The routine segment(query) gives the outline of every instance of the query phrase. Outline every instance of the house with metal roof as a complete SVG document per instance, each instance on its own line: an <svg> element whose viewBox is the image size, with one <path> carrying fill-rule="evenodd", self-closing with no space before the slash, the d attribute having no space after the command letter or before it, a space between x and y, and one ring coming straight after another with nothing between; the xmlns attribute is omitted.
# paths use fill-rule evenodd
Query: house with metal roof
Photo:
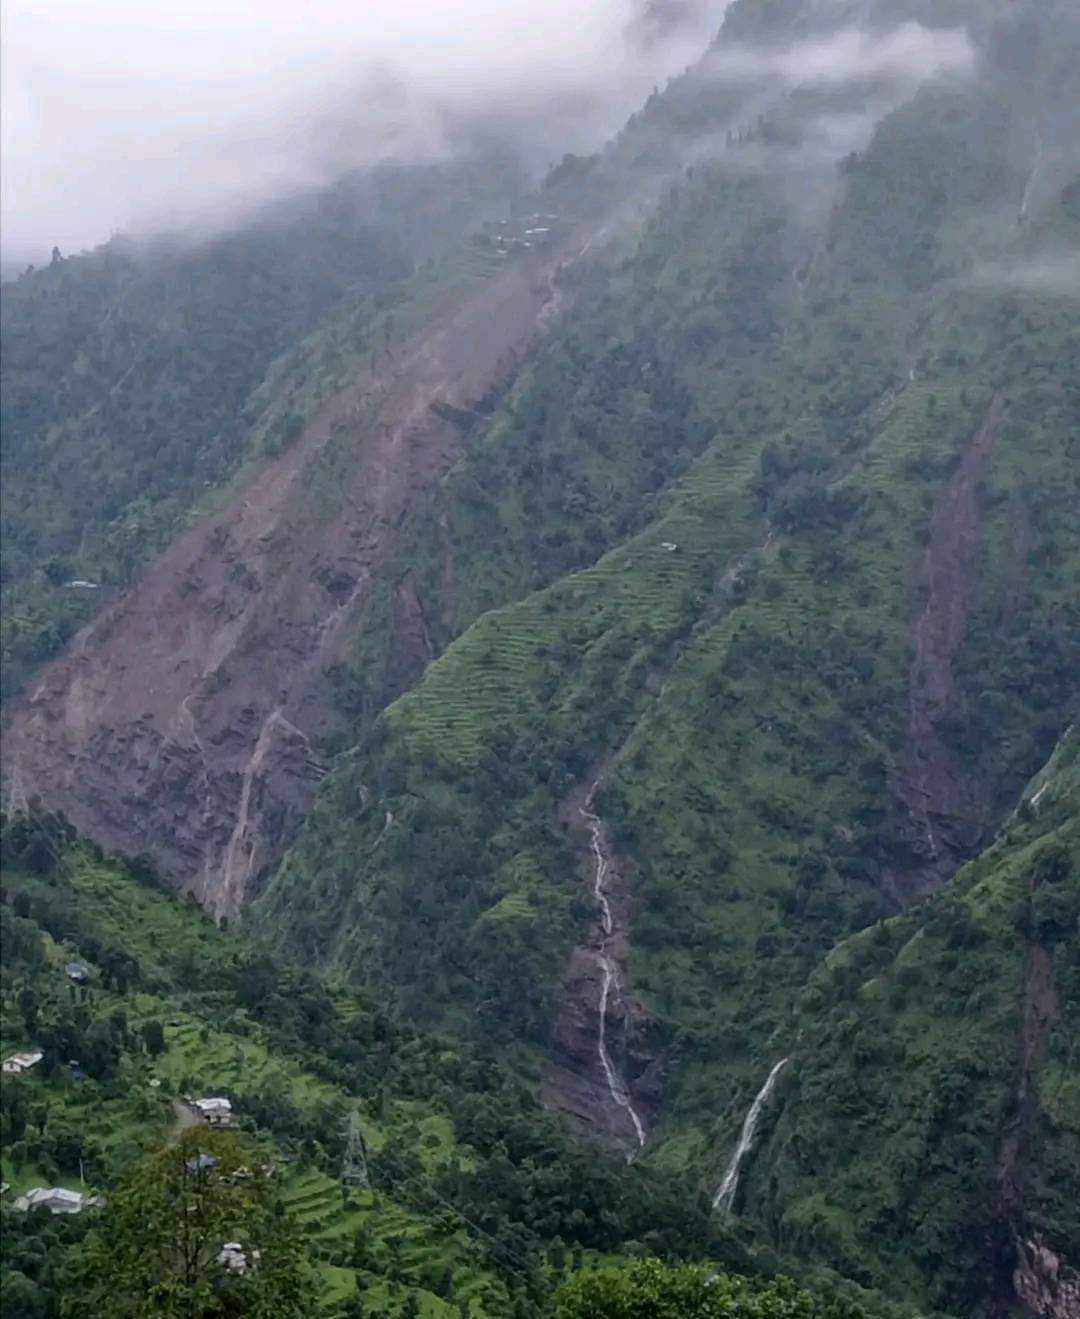
<svg viewBox="0 0 1080 1319"><path fill-rule="evenodd" d="M77 1214L88 1208L101 1206L104 1202L102 1197L92 1196L60 1187L38 1187L31 1190L13 1202L13 1207L18 1210L25 1211L45 1209L54 1214Z"/></svg>
<svg viewBox="0 0 1080 1319"><path fill-rule="evenodd" d="M193 1100L192 1105L201 1117L211 1126L224 1127L231 1125L232 1119L232 1110L231 1101L224 1097L217 1096Z"/></svg>
<svg viewBox="0 0 1080 1319"><path fill-rule="evenodd" d="M29 1051L12 1054L1 1064L3 1074L16 1075L29 1070L42 1060L43 1056L43 1050L37 1049Z"/></svg>

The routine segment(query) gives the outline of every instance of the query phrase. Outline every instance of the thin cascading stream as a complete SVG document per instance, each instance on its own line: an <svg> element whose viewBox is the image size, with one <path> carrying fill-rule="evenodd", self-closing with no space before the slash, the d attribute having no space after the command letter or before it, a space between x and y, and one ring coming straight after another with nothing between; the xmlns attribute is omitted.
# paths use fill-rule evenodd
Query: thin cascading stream
<svg viewBox="0 0 1080 1319"><path fill-rule="evenodd" d="M631 1100L625 1083L620 1076L608 1052L606 1040L607 1012L613 990L617 1002L621 996L621 987L616 965L607 950L614 931L614 918L605 887L606 876L609 867L603 844L602 822L592 809L593 800L600 784L598 778L590 788L584 803L579 809L590 830L591 845L595 861L593 891L600 914L602 935L596 955L602 978L598 1007L597 1052L611 1098L617 1106L625 1110L633 1125L639 1148L645 1147L646 1139L645 1127Z"/></svg>
<svg viewBox="0 0 1080 1319"><path fill-rule="evenodd" d="M790 1059L784 1058L774 1065L761 1089L755 1098L744 1121L736 1147L713 1200L713 1208L726 1216L731 1214L738 1186L742 1165L753 1144L762 1112L772 1092L779 1074Z"/></svg>

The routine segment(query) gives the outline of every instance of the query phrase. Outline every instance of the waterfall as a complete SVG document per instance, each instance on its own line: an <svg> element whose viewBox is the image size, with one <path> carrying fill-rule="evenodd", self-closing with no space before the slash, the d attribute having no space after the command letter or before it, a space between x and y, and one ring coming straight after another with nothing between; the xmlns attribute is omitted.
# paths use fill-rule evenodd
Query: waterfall
<svg viewBox="0 0 1080 1319"><path fill-rule="evenodd" d="M718 1210L726 1216L730 1215L738 1187L741 1166L753 1143L762 1111L768 1100L780 1072L789 1060L784 1058L774 1065L761 1089L755 1098L744 1121L738 1142L713 1201L713 1209Z"/></svg>
<svg viewBox="0 0 1080 1319"><path fill-rule="evenodd" d="M611 1096L617 1105L625 1109L633 1124L639 1147L644 1147L646 1140L645 1130L640 1118L633 1106L625 1086L615 1069L606 1047L606 1014L610 991L613 986L618 994L619 986L617 971L611 959L602 951L597 957L603 976L602 988L598 1008L599 1017L598 1030L598 1054Z"/></svg>
<svg viewBox="0 0 1080 1319"><path fill-rule="evenodd" d="M1041 166L1043 162L1044 150L1044 145L1040 135L1037 145L1031 170L1026 181L1021 200L1018 216L1018 222L1022 223L1027 220L1029 208L1035 183Z"/></svg>
<svg viewBox="0 0 1080 1319"><path fill-rule="evenodd" d="M633 1106L627 1087L616 1070L606 1046L606 1019L609 1000L613 989L618 1001L620 989L617 967L607 951L614 929L613 914L604 883L608 868L608 859L604 851L601 819L591 810L594 797L601 783L599 778L592 785L579 811L588 824L595 863L593 891L600 913L602 933L597 959L602 978L598 1007L597 1052L610 1095L615 1104L625 1110L633 1125L639 1148L645 1147L646 1139L644 1124Z"/></svg>

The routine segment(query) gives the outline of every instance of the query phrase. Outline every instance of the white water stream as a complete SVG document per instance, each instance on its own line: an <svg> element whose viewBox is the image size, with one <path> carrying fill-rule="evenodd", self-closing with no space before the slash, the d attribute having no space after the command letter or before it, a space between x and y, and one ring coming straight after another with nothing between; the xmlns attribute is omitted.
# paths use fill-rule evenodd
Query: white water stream
<svg viewBox="0 0 1080 1319"><path fill-rule="evenodd" d="M1022 223L1027 220L1031 200L1034 188L1044 158L1044 145L1041 135L1037 144L1032 166L1024 187L1018 214L1018 222Z"/></svg>
<svg viewBox="0 0 1080 1319"><path fill-rule="evenodd" d="M789 1060L784 1057L773 1067L765 1083L754 1100L744 1122L738 1142L723 1178L713 1200L713 1209L730 1215L738 1187L741 1166L753 1143L761 1113L774 1087L778 1075Z"/></svg>
<svg viewBox="0 0 1080 1319"><path fill-rule="evenodd" d="M604 850L602 822L591 808L600 783L599 777L592 785L579 811L589 827L593 854L595 859L593 893L600 912L602 935L596 958L602 974L602 983L598 1006L597 1050L599 1059L612 1100L627 1113L633 1125L639 1148L644 1147L646 1140L644 1124L634 1108L626 1086L613 1064L606 1045L606 1019L609 1000L613 989L618 1002L621 989L616 965L608 953L608 946L614 930L613 916L604 881L610 864Z"/></svg>

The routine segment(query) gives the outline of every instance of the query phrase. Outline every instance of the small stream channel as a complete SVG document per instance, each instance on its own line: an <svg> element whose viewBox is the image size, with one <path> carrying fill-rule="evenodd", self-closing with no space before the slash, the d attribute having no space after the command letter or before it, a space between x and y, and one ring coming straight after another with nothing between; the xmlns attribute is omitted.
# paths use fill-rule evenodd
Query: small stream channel
<svg viewBox="0 0 1080 1319"><path fill-rule="evenodd" d="M609 951L615 932L613 914L605 885L610 863L606 849L603 822L593 809L593 801L602 781L598 778L593 782L579 811L589 829L594 860L593 894L599 910L601 929L599 944L595 951L596 960L601 972L601 989L598 1002L597 1048L599 1061L613 1102L625 1111L633 1125L639 1149L646 1144L646 1131L642 1119L634 1107L626 1085L613 1062L607 1047L607 1016L613 993L615 1003L622 1003L622 990L617 966Z"/></svg>

